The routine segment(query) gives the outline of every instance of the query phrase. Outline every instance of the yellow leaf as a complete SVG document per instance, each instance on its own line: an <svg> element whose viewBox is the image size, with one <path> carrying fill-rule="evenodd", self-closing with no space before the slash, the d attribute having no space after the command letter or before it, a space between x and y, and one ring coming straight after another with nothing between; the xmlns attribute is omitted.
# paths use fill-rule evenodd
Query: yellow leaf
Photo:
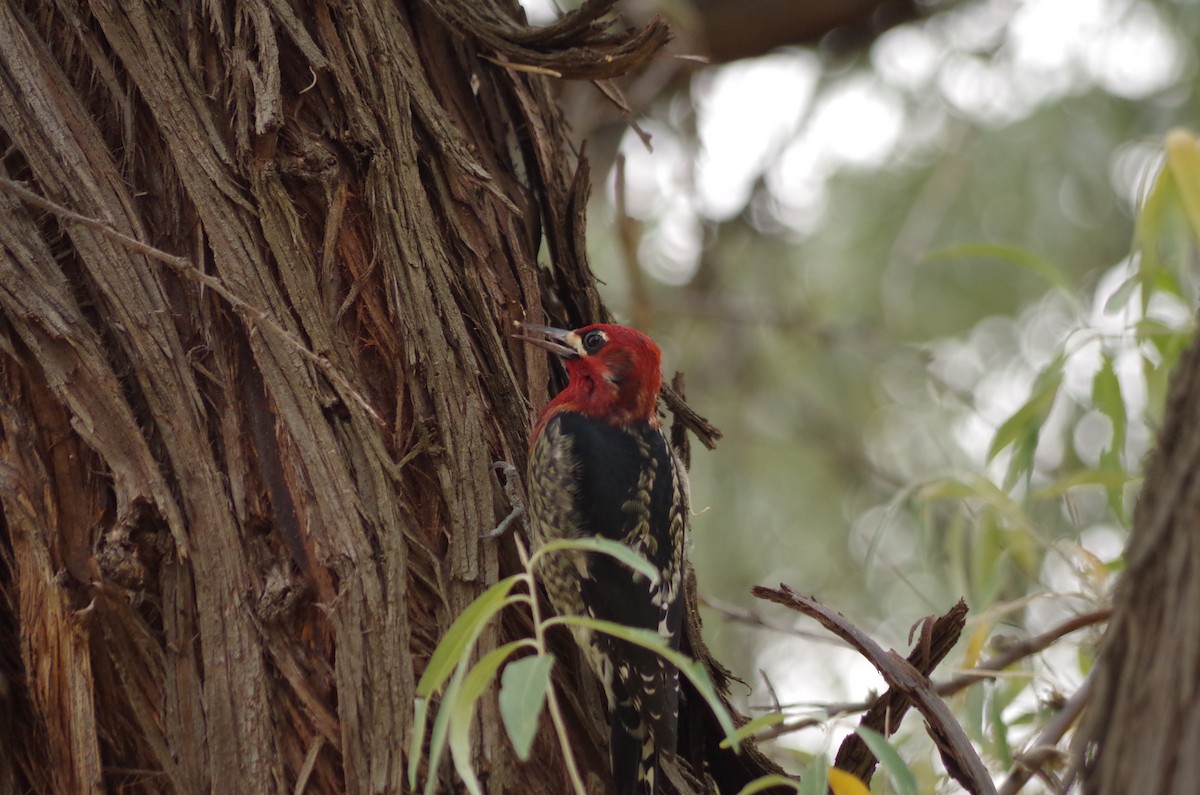
<svg viewBox="0 0 1200 795"><path fill-rule="evenodd" d="M830 768L827 773L828 784L834 795L870 795L869 789L862 781L852 774L836 768Z"/></svg>
<svg viewBox="0 0 1200 795"><path fill-rule="evenodd" d="M1180 129L1174 129L1167 134L1165 141L1168 167L1176 180L1184 210L1193 230L1193 235L1200 239L1200 150L1196 137L1190 132Z"/></svg>
<svg viewBox="0 0 1200 795"><path fill-rule="evenodd" d="M979 661L983 647L990 633L990 621L981 621L974 632L970 636L963 662L963 668L973 668Z"/></svg>

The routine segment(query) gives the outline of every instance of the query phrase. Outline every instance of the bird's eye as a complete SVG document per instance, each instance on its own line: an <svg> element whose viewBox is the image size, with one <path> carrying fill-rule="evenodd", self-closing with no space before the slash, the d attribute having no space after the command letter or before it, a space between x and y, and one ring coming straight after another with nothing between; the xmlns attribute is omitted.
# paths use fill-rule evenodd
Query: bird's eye
<svg viewBox="0 0 1200 795"><path fill-rule="evenodd" d="M582 340L583 348L589 353L594 353L602 347L606 340L604 333L598 330L592 330L585 334Z"/></svg>

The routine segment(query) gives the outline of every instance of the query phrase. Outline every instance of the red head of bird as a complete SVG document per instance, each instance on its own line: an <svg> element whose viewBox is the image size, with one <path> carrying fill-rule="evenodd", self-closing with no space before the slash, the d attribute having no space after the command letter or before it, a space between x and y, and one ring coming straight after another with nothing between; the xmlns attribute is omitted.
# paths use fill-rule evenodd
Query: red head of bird
<svg viewBox="0 0 1200 795"><path fill-rule="evenodd" d="M520 323L521 329L545 336L539 337L517 336L522 339L551 351L562 357L570 382L545 408L537 423L534 436L552 416L563 411L577 412L617 425L646 422L652 427L659 427L656 405L661 386L660 349L650 338L635 330L617 325L603 324L588 325L571 331L544 326Z"/></svg>

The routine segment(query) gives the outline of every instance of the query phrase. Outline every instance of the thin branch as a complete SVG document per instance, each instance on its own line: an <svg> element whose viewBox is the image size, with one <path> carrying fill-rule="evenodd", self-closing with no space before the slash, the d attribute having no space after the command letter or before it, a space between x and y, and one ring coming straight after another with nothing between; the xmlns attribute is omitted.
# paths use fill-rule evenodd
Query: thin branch
<svg viewBox="0 0 1200 795"><path fill-rule="evenodd" d="M1058 743L1078 718L1090 697L1093 679L1089 677L1067 701L1039 735L1028 751L1016 756L1017 767L1013 770L1000 789L998 795L1015 795L1034 774L1041 774L1042 767L1051 761L1061 757L1063 752L1056 747Z"/></svg>
<svg viewBox="0 0 1200 795"><path fill-rule="evenodd" d="M921 713L925 719L928 731L939 751L948 774L970 792L995 795L996 791L989 774L962 728L948 707L934 691L927 678L907 661L894 652L888 652L854 626L843 616L811 598L793 592L784 584L777 590L755 586L753 593L760 598L780 604L810 616L849 643L875 666L892 688L903 693Z"/></svg>
<svg viewBox="0 0 1200 795"><path fill-rule="evenodd" d="M926 681L934 669L943 661L957 643L964 627L968 610L965 600L961 599L941 617L927 617L915 624L909 638L920 628L918 641L906 660ZM913 702L904 691L893 686L878 699L861 719L860 725L887 737L896 731ZM835 759L835 766L853 774L865 783L869 783L877 766L877 759L859 734L852 734L842 742Z"/></svg>
<svg viewBox="0 0 1200 795"><path fill-rule="evenodd" d="M712 450L723 435L719 429L684 402L680 396L671 386L664 384L661 393L661 399L676 418L688 428L706 448Z"/></svg>
<svg viewBox="0 0 1200 795"><path fill-rule="evenodd" d="M987 680L1000 678L1006 668L1021 660L1039 653L1069 633L1106 621L1111 615L1111 608L1104 608L1075 616L1043 633L1014 644L1002 652L946 681L935 684L934 689L939 696L946 697L954 694L971 685ZM824 712L824 718L808 717L780 724L755 736L760 740L770 739L817 725L832 717L863 712L871 708L879 699L875 698L859 702L815 705Z"/></svg>
<svg viewBox="0 0 1200 795"><path fill-rule="evenodd" d="M1001 671L1019 661L1039 653L1070 633L1108 620L1112 612L1112 608L1104 608L1075 616L1045 632L1014 644L1002 652L953 678L935 686L936 692L943 697L953 694L981 680L997 678Z"/></svg>
<svg viewBox="0 0 1200 795"><path fill-rule="evenodd" d="M511 62L498 57L492 57L481 53L479 57L487 61L507 69L515 71L532 73L557 78L563 78L562 72L546 67L530 64L524 64Z"/></svg>
<svg viewBox="0 0 1200 795"><path fill-rule="evenodd" d="M729 620L748 625L769 629L811 641L846 648L851 647L842 639L825 634L799 628L763 617L751 610L712 597L700 596L699 601L701 605L713 610Z"/></svg>

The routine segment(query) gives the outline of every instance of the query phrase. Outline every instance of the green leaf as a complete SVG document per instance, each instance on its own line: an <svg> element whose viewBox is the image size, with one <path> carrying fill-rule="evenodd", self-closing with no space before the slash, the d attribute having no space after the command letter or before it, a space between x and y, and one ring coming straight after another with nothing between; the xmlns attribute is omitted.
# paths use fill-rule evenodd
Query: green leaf
<svg viewBox="0 0 1200 795"><path fill-rule="evenodd" d="M475 712L475 705L506 659L515 651L523 646L537 646L531 639L523 639L508 643L484 655L465 677L458 688L452 703L443 706L442 710L450 710L448 733L449 745L456 770L471 795L482 795L482 791L471 765L470 729Z"/></svg>
<svg viewBox="0 0 1200 795"><path fill-rule="evenodd" d="M1116 373L1112 356L1106 352L1103 357L1101 366L1093 380L1092 399L1096 407L1109 419L1112 426L1112 437L1108 448L1119 455L1124 451L1127 429L1127 419L1126 408L1119 379Z"/></svg>
<svg viewBox="0 0 1200 795"><path fill-rule="evenodd" d="M466 658L456 667L444 692L442 703L434 720L430 734L427 777L423 795L434 795L438 780L438 772L443 754L447 744L449 726L453 710L447 706L455 703L466 669Z"/></svg>
<svg viewBox="0 0 1200 795"><path fill-rule="evenodd" d="M709 705L734 749L738 750L740 746L732 719L719 698L705 669L701 664L681 653L668 647L665 641L657 632L625 626L620 624L584 616L559 616L543 622L546 628L559 624L574 626L601 632L637 645L655 652L674 665L693 685Z"/></svg>
<svg viewBox="0 0 1200 795"><path fill-rule="evenodd" d="M917 498L926 501L947 500L955 500L981 496L977 481L969 481L953 477L939 477L929 481L921 486L917 493Z"/></svg>
<svg viewBox="0 0 1200 795"><path fill-rule="evenodd" d="M801 783L798 791L802 795L826 795L828 788L828 760L822 753L814 757L801 774Z"/></svg>
<svg viewBox="0 0 1200 795"><path fill-rule="evenodd" d="M1069 296L1074 296L1076 288L1055 263L1034 253L1017 247L992 244L964 244L938 250L927 255L928 261L965 258L987 258L1004 260L1033 273L1059 289Z"/></svg>
<svg viewBox="0 0 1200 795"><path fill-rule="evenodd" d="M1096 407L1109 419L1112 432L1110 442L1100 456L1100 467L1103 471L1124 474L1123 457L1126 444L1128 422L1125 403L1119 379L1116 373L1112 356L1105 352L1101 366L1093 380L1092 399ZM1107 486L1106 495L1111 512L1123 522L1125 518L1124 495L1124 483Z"/></svg>
<svg viewBox="0 0 1200 795"><path fill-rule="evenodd" d="M992 510L980 511L972 531L969 564L973 600L972 604L990 604L999 592L1004 581L1006 552L1001 531L997 524L996 513Z"/></svg>
<svg viewBox="0 0 1200 795"><path fill-rule="evenodd" d="M506 666L502 675L499 702L500 713L507 733L520 761L528 761L539 718L546 700L554 660L552 656L543 654L517 660Z"/></svg>
<svg viewBox="0 0 1200 795"><path fill-rule="evenodd" d="M1138 271L1133 277L1138 285L1143 287L1140 297L1140 307L1144 315L1150 299L1151 287L1158 273L1165 271L1159 253L1159 241L1169 224L1172 208L1178 207L1178 199L1173 178L1169 167L1160 168L1144 199L1135 221L1134 238L1139 256L1137 262ZM1127 292L1131 294L1132 290L1126 291L1127 282L1118 289L1117 294ZM1114 304L1115 294L1106 306Z"/></svg>
<svg viewBox="0 0 1200 795"><path fill-rule="evenodd" d="M496 583L473 601L453 623L435 649L417 686L414 702L413 740L410 747L408 771L409 786L415 790L417 773L426 732L426 723L430 697L441 688L453 673L452 684L456 685L462 679L464 666L482 629L493 616L506 606L529 597L510 597L509 593L515 584L522 579L522 575L513 575ZM429 782L436 781L436 772L444 745L449 710L439 709L430 743ZM450 703L451 692L448 688L444 703Z"/></svg>
<svg viewBox="0 0 1200 795"><path fill-rule="evenodd" d="M417 686L416 693L417 697L427 698L440 689L462 658L470 654L470 650L482 629L493 616L506 606L527 597L508 598L509 593L515 584L522 579L522 575L513 575L498 582L474 600L453 623L435 649Z"/></svg>
<svg viewBox="0 0 1200 795"><path fill-rule="evenodd" d="M1105 303L1104 310L1106 314L1115 314L1123 309L1143 282L1143 275L1140 269L1120 284L1109 297Z"/></svg>
<svg viewBox="0 0 1200 795"><path fill-rule="evenodd" d="M1008 728L1003 716L1004 706L998 685L993 687L993 693L988 705L988 720L990 725L992 742L992 751L1000 762L1002 768L1008 769L1013 763L1011 746L1008 739Z"/></svg>
<svg viewBox="0 0 1200 795"><path fill-rule="evenodd" d="M738 791L737 795L753 795L762 791L776 787L791 787L793 791L799 792L800 788L794 780L778 774L770 774L756 779L750 782Z"/></svg>
<svg viewBox="0 0 1200 795"><path fill-rule="evenodd" d="M734 738L739 742L746 739L764 729L782 723L786 717L780 712L770 712L757 717L738 728L733 738L727 738L722 740L719 745L724 749L731 747Z"/></svg>
<svg viewBox="0 0 1200 795"><path fill-rule="evenodd" d="M981 744L986 741L984 730L984 709L985 695L982 687L970 687L965 692L961 709L955 711L963 716L962 723L970 739Z"/></svg>
<svg viewBox="0 0 1200 795"><path fill-rule="evenodd" d="M1086 469L1072 473L1066 477L1053 482L1032 492L1030 496L1031 501L1039 501L1058 498L1074 488L1086 486L1098 486L1107 489L1122 489L1127 484L1138 479L1138 476L1123 471L1117 472Z"/></svg>
<svg viewBox="0 0 1200 795"><path fill-rule="evenodd" d="M422 752L427 726L427 716L429 699L418 697L414 699L414 713L412 739L409 747L408 764L408 782L410 790L415 790L419 763L422 756Z"/></svg>
<svg viewBox="0 0 1200 795"><path fill-rule="evenodd" d="M899 795L919 795L915 776L892 744L880 734L864 726L859 726L855 730L877 759L893 783Z"/></svg>
<svg viewBox="0 0 1200 795"><path fill-rule="evenodd" d="M1033 459L1038 443L1041 428L1053 408L1063 377L1064 354L1060 354L1039 373L1029 399L997 429L987 455L987 461L992 461L998 453L1011 445L1013 449L1011 462L1005 480L1005 489L1011 489L1021 474L1032 474Z"/></svg>
<svg viewBox="0 0 1200 795"><path fill-rule="evenodd" d="M531 568L539 557L553 552L572 551L594 552L610 555L644 576L652 583L658 583L660 574L654 566L642 556L625 544L599 537L565 540L557 540L548 542L539 547L531 559Z"/></svg>

